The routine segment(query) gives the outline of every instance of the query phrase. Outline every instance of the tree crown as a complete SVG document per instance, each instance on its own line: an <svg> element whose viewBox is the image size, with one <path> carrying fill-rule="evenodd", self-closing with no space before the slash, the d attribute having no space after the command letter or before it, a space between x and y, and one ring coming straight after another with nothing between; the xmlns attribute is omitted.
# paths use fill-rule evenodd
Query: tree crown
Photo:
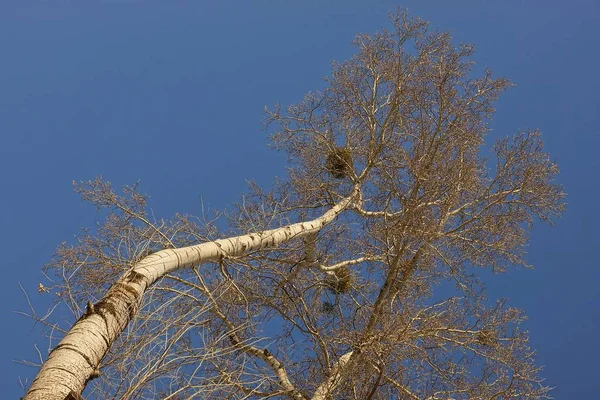
<svg viewBox="0 0 600 400"><path fill-rule="evenodd" d="M562 188L556 183L557 167L543 150L539 131L524 131L495 143L489 160L481 155L496 99L511 83L486 69L479 77L473 73L472 45L453 46L449 33L430 30L425 22L399 11L391 16L391 29L355 38L357 54L347 62L336 64L323 92L309 92L297 105L265 111L274 147L289 153L289 180L276 182L271 192L255 187L227 214L230 232L220 232L211 219L178 215L171 220L154 221L146 211L146 198L131 186L120 196L102 179L74 185L84 199L110 211L105 223L96 232L84 231L75 245L61 245L45 269L59 279L55 289L77 317L88 299L99 300L114 281L162 249L176 249L233 235L258 233L319 217L337 205L340 209L334 220L318 230L239 255L224 255L218 260L164 276L150 289L140 308L101 364L102 375L93 389L100 396L186 398L261 398L278 397L329 399L543 398L549 393L538 374L525 332L519 329L523 314L502 302L490 303L471 267L488 267L501 272L511 265L527 265L523 257L532 223L537 219L551 223L564 209Z"/></svg>

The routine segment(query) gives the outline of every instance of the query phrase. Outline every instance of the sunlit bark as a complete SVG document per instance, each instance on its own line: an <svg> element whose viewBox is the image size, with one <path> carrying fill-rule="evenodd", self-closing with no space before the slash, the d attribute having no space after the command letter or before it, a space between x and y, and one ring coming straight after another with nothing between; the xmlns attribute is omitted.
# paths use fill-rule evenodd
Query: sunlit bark
<svg viewBox="0 0 600 400"><path fill-rule="evenodd" d="M97 368L111 345L120 334L137 311L142 297L147 288L167 274L179 269L231 257L238 257L253 251L278 246L291 240L305 237L318 232L351 204L357 193L355 190L349 197L343 199L319 218L266 231L253 233L182 248L162 250L147 257L141 261L129 272L113 285L104 298L98 303L90 307L50 354L40 370L24 398L26 400L62 400L71 392L80 393ZM293 392L293 386L283 371L281 365L271 356L263 356L266 361L273 364L285 389ZM254 348L253 352L263 352Z"/></svg>

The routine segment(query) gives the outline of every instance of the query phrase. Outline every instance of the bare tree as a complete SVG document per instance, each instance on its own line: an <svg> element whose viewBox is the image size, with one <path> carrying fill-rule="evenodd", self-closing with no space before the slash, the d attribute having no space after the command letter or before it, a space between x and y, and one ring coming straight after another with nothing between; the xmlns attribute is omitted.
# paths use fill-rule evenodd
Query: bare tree
<svg viewBox="0 0 600 400"><path fill-rule="evenodd" d="M63 331L63 338L46 359L24 398L28 399L76 399L92 378L89 393L97 398L234 399L252 398L331 399L470 399L547 398L549 390L540 379L526 332L519 329L524 314L502 302L489 302L475 273L479 266L501 272L511 265L527 266L522 256L533 220L551 221L563 211L563 190L554 182L558 169L543 150L539 132L528 130L494 144L491 160L481 155L494 101L511 83L486 71L474 77L471 45L454 46L448 33L429 30L426 23L400 12L392 15L392 29L354 39L358 54L347 62L336 64L323 92L309 94L286 110L267 110L267 122L275 147L289 153L289 180L276 182L270 192L256 187L227 215L229 230L218 232L213 220L177 215L171 220L155 220L146 213L146 198L133 186L119 195L102 179L74 185L84 199L107 211L106 223L95 231L84 231L75 245L61 245L45 269L54 286L40 287L51 292L79 318L70 329L42 318L53 338Z"/></svg>

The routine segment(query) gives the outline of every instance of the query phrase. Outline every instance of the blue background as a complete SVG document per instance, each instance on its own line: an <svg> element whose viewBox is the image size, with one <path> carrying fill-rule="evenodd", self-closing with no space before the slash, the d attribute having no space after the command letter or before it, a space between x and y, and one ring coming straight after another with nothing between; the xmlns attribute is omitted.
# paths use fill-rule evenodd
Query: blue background
<svg viewBox="0 0 600 400"><path fill-rule="evenodd" d="M487 67L519 84L500 99L491 137L511 135L519 128L541 128L549 151L561 166L560 182L566 186L568 210L554 229L539 224L534 230L527 260L536 270L511 270L505 275L489 275L489 298L508 297L512 306L524 308L530 317L524 326L531 331L531 341L556 399L595 398L600 390L598 373L600 322L599 218L597 208L600 180L598 176L600 65L600 7L598 1L348 1L152 1L38 2L0 0L0 245L3 269L1 299L3 326L0 330L2 398L18 398L22 393L18 377L31 379L35 371L12 361L36 357L35 342L44 354L49 343L39 336L31 321L13 312L28 309L19 281L42 312L48 300L37 293L37 283L44 281L40 269L61 241L71 241L80 227L93 225L99 216L71 190L71 180L86 180L102 175L116 186L142 181L141 191L151 195L150 205L157 217L168 217L177 212L199 214L202 196L205 206L222 210L242 195L250 178L267 187L274 177L285 175L285 157L267 149L268 139L260 124L263 106L297 102L305 92L322 88L332 60L345 60L353 55L352 38L356 33L371 33L388 25L387 14L398 6L407 7L412 15L431 21L433 27L452 31L456 42L475 43L478 68Z"/></svg>

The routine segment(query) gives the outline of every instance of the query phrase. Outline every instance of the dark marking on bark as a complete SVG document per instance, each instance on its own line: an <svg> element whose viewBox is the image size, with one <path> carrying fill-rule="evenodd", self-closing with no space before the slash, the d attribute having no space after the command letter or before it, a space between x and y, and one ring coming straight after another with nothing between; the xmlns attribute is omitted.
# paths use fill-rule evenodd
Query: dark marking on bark
<svg viewBox="0 0 600 400"><path fill-rule="evenodd" d="M99 369L97 366L92 372L86 382L86 386L88 382L95 379L99 378L101 374Z"/></svg>
<svg viewBox="0 0 600 400"><path fill-rule="evenodd" d="M93 371L87 379L85 383L84 387L91 381L100 377L101 374L99 369L98 367L94 367Z"/></svg>
<svg viewBox="0 0 600 400"><path fill-rule="evenodd" d="M84 400L84 399L78 392L77 394L74 390L70 391L64 399L65 400Z"/></svg>
<svg viewBox="0 0 600 400"><path fill-rule="evenodd" d="M144 280L145 278L145 276L133 270L129 272L125 278L125 281L137 284Z"/></svg>
<svg viewBox="0 0 600 400"><path fill-rule="evenodd" d="M95 308L94 304L90 301L88 301L86 307L86 312L85 310L84 316L87 317L95 313Z"/></svg>
<svg viewBox="0 0 600 400"><path fill-rule="evenodd" d="M263 352L266 357L270 357L271 355L267 348L266 347L263 351Z"/></svg>
<svg viewBox="0 0 600 400"><path fill-rule="evenodd" d="M116 282L114 286L116 288L131 295L135 298L139 297L138 296L138 292L127 283L121 282Z"/></svg>
<svg viewBox="0 0 600 400"><path fill-rule="evenodd" d="M90 380L92 380L100 377L101 374L99 368L96 368L92 373L90 376Z"/></svg>
<svg viewBox="0 0 600 400"><path fill-rule="evenodd" d="M113 316L114 317L116 317L116 309L114 305L106 299L103 299L95 305L96 312L104 317L105 314L109 314Z"/></svg>

